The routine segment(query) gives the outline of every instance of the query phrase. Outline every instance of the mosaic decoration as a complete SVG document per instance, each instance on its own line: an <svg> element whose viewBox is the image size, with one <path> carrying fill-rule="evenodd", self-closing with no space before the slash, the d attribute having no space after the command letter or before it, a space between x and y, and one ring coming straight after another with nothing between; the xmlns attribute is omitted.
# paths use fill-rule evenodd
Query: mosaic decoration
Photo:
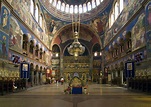
<svg viewBox="0 0 151 107"><path fill-rule="evenodd" d="M8 46L9 42L8 44L9 39L8 35L1 31L0 32L0 58L7 59L8 57L8 50L9 44Z"/></svg>

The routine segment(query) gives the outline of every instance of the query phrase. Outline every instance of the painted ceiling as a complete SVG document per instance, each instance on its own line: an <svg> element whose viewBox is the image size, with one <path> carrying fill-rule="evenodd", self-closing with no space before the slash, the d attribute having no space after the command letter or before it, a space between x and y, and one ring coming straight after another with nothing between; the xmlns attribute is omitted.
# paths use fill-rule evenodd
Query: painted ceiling
<svg viewBox="0 0 151 107"><path fill-rule="evenodd" d="M93 9L92 10L85 13L80 14L80 18L81 22L84 22L89 21L93 19L97 16L98 16L106 11L110 10L112 4L114 0L103 0L103 1L97 8ZM52 4L48 1L50 0L40 0L41 4L42 4L42 8L46 10L51 16L56 18L62 21L69 22L73 21L72 20L72 14L68 13L62 12L56 9L56 7L52 6ZM62 0L62 1L66 1L66 2L74 4L83 3L85 1L86 1L86 2L90 0Z"/></svg>

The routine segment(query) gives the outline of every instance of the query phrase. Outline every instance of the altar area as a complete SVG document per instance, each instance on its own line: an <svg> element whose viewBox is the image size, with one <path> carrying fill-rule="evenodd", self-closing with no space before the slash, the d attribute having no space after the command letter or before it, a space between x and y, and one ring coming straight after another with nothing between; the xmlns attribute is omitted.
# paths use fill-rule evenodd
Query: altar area
<svg viewBox="0 0 151 107"><path fill-rule="evenodd" d="M87 92L86 93L87 88L85 82L84 84L84 80L83 82L79 77L76 76L72 78L69 83L67 88L65 89L65 93L68 94L84 94L82 93L86 94Z"/></svg>
<svg viewBox="0 0 151 107"><path fill-rule="evenodd" d="M84 89L88 81L90 69L90 57L88 56L78 56L77 59L73 59L75 58L72 56L64 56L63 59L63 76L66 84L67 82L68 86L65 87L65 92L66 90L70 90L70 92L68 93L75 94L80 94L84 93Z"/></svg>

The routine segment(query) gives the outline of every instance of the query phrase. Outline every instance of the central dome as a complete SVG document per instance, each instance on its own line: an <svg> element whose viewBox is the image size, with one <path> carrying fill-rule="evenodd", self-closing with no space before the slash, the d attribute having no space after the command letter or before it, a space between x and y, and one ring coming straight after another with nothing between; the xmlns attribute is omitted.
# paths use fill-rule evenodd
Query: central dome
<svg viewBox="0 0 151 107"><path fill-rule="evenodd" d="M90 0L62 0L60 1L67 3L65 4L74 5L78 5L86 3L89 1L92 1Z"/></svg>
<svg viewBox="0 0 151 107"><path fill-rule="evenodd" d="M39 0L49 13L55 17L62 20L63 21L71 22L72 20L72 14L80 14L80 21L87 21L93 18L98 14L102 12L108 7L109 7L109 3L110 5L112 1L113 3L113 0Z"/></svg>

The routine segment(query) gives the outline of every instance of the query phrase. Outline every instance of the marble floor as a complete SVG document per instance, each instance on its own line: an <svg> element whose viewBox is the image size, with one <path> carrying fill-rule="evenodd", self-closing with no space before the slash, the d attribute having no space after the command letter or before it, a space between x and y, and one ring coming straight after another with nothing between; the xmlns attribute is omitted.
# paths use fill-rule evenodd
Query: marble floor
<svg viewBox="0 0 151 107"><path fill-rule="evenodd" d="M67 84L62 85L60 84L47 84L49 85L34 86L36 87L29 88L26 90L21 92L13 93L2 96L0 96L0 107L151 107L151 95L146 94L148 93L133 92L125 88L114 86L99 84L89 84L88 87L87 94L76 95L70 94L66 94L65 95L64 90L67 86Z"/></svg>

